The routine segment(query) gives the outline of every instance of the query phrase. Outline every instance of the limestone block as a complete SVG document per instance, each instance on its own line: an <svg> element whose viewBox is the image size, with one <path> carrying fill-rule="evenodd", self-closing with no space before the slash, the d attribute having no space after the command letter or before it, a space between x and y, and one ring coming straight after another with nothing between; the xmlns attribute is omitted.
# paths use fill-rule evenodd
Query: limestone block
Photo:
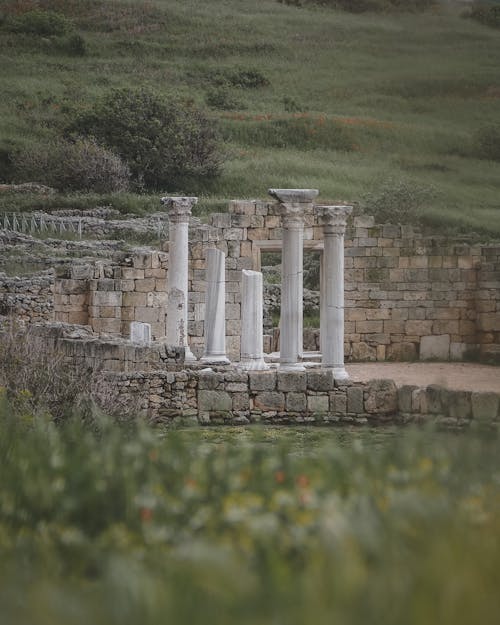
<svg viewBox="0 0 500 625"><path fill-rule="evenodd" d="M307 401L305 393L295 392L289 392L286 396L286 407L287 411L296 412L305 412L307 408Z"/></svg>
<svg viewBox="0 0 500 625"><path fill-rule="evenodd" d="M450 334L443 334L445 335L431 336L422 336L420 344L420 360L449 360L450 354Z"/></svg>
<svg viewBox="0 0 500 625"><path fill-rule="evenodd" d="M164 316L164 310L156 308L146 307L141 307L139 306L135 308L135 320L140 321L146 323L153 323L158 322L162 320Z"/></svg>
<svg viewBox="0 0 500 625"><path fill-rule="evenodd" d="M60 293L71 294L82 294L87 292L88 288L88 281L84 280L64 279L66 280L56 281L56 290L59 290L58 287L59 283L61 285L60 289Z"/></svg>
<svg viewBox="0 0 500 625"><path fill-rule="evenodd" d="M122 303L124 307L134 307L141 306L146 307L148 302L147 293L125 292L123 294Z"/></svg>
<svg viewBox="0 0 500 625"><path fill-rule="evenodd" d="M131 267L122 267L121 271L121 275L122 279L129 280L139 280L144 279L145 275L144 273L144 269L139 269Z"/></svg>
<svg viewBox="0 0 500 625"><path fill-rule="evenodd" d="M397 388L393 380L383 379L370 381L368 388L367 397L364 404L365 411L370 414L392 414L398 411L398 397Z"/></svg>
<svg viewBox="0 0 500 625"><path fill-rule="evenodd" d="M337 414L347 414L347 397L346 393L341 393L337 392L335 393L329 393L330 405L330 412Z"/></svg>
<svg viewBox="0 0 500 625"><path fill-rule="evenodd" d="M305 371L278 371L277 378L278 390L286 392L291 391L300 392L306 391L307 385L307 376Z"/></svg>
<svg viewBox="0 0 500 625"><path fill-rule="evenodd" d="M359 342L357 343L353 343L352 348L352 360L357 361L376 361L376 348L370 346L364 342Z"/></svg>
<svg viewBox="0 0 500 625"><path fill-rule="evenodd" d="M382 333L383 329L383 321L356 321L356 333Z"/></svg>
<svg viewBox="0 0 500 625"><path fill-rule="evenodd" d="M415 343L406 342L402 343L394 343L388 346L387 350L386 355L387 360L394 361L409 362L413 361L417 359L417 351Z"/></svg>
<svg viewBox="0 0 500 625"><path fill-rule="evenodd" d="M403 413L409 413L413 412L413 394L415 390L418 390L418 387L413 385L404 385L397 390L398 403L399 411Z"/></svg>
<svg viewBox="0 0 500 625"><path fill-rule="evenodd" d="M240 320L241 316L240 308L240 304L230 304L226 305L226 319L229 320Z"/></svg>
<svg viewBox="0 0 500 625"><path fill-rule="evenodd" d="M308 390L325 392L326 391L333 391L334 387L334 379L332 370L328 369L329 370L311 370L307 372L307 386Z"/></svg>
<svg viewBox="0 0 500 625"><path fill-rule="evenodd" d="M134 321L135 319L135 308L133 307L122 307L121 310L121 317L122 321Z"/></svg>
<svg viewBox="0 0 500 625"><path fill-rule="evenodd" d="M102 306L100 307L94 307L94 317L107 318L114 318L121 319L121 307L108 307Z"/></svg>
<svg viewBox="0 0 500 625"><path fill-rule="evenodd" d="M238 392L232 393L232 407L233 411L244 411L250 409L250 400L249 396L248 391L244 392Z"/></svg>
<svg viewBox="0 0 500 625"><path fill-rule="evenodd" d="M454 417L460 419L468 419L472 417L471 400L471 393L466 391L449 390L447 394L446 393L447 399L446 405L444 407L450 417Z"/></svg>
<svg viewBox="0 0 500 625"><path fill-rule="evenodd" d="M94 290L101 291L111 291L115 290L115 280L111 278L102 278L95 281L97 282L96 289Z"/></svg>
<svg viewBox="0 0 500 625"><path fill-rule="evenodd" d="M198 408L200 411L211 412L224 412L231 411L233 405L231 395L225 391L217 390L198 390Z"/></svg>
<svg viewBox="0 0 500 625"><path fill-rule="evenodd" d="M429 320L408 320L405 325L405 334L409 335L423 336L432 334L432 326L433 322Z"/></svg>
<svg viewBox="0 0 500 625"><path fill-rule="evenodd" d="M277 375L276 371L250 371L248 375L249 375L249 384L250 390L255 391L273 391L276 387L277 379Z"/></svg>
<svg viewBox="0 0 500 625"><path fill-rule="evenodd" d="M329 398L327 394L321 395L313 394L315 395L307 395L307 408L309 412L314 413L327 413L329 410Z"/></svg>
<svg viewBox="0 0 500 625"><path fill-rule="evenodd" d="M219 372L209 371L200 371L199 378L199 390L213 390L217 389L222 386L224 379L224 374Z"/></svg>
<svg viewBox="0 0 500 625"><path fill-rule="evenodd" d="M499 414L500 400L500 395L493 392L473 392L471 395L471 401L472 415L473 419L483 422L490 422L496 419Z"/></svg>
<svg viewBox="0 0 500 625"><path fill-rule="evenodd" d="M500 311L495 313L481 313L478 317L478 329L485 332L492 331L500 332Z"/></svg>
<svg viewBox="0 0 500 625"><path fill-rule="evenodd" d="M250 228L248 230L247 237L249 241L260 240L269 240L269 230L266 228Z"/></svg>
<svg viewBox="0 0 500 625"><path fill-rule="evenodd" d="M118 282L120 283L119 284L117 290L120 290L124 292L130 292L135 290L135 281L131 279L127 280L123 279Z"/></svg>
<svg viewBox="0 0 500 625"><path fill-rule="evenodd" d="M132 259L133 268L137 269L141 269L152 268L152 254L149 252L145 252L143 253L135 253Z"/></svg>
<svg viewBox="0 0 500 625"><path fill-rule="evenodd" d="M364 414L363 388L359 387L352 386L347 388L347 412L351 413L360 414Z"/></svg>
<svg viewBox="0 0 500 625"><path fill-rule="evenodd" d="M425 388L425 401L427 412L430 414L444 414L446 410L443 405L447 404L448 391L442 387L435 385L430 385Z"/></svg>
<svg viewBox="0 0 500 625"><path fill-rule="evenodd" d="M67 322L74 324L86 325L88 322L88 313L85 311L75 311L67 313Z"/></svg>
<svg viewBox="0 0 500 625"><path fill-rule="evenodd" d="M372 228L375 224L375 219L373 216L365 215L360 215L353 218L353 224L354 228Z"/></svg>
<svg viewBox="0 0 500 625"><path fill-rule="evenodd" d="M90 305L95 306L107 306L105 307L113 306L120 307L122 304L122 293L118 291L94 291L90 293Z"/></svg>
<svg viewBox="0 0 500 625"><path fill-rule="evenodd" d="M285 410L285 397L284 393L273 391L264 391L256 394L253 400L253 406L258 409L265 412L270 411L274 411L281 412Z"/></svg>
<svg viewBox="0 0 500 625"><path fill-rule="evenodd" d="M166 292L147 292L146 305L149 307L165 307L167 304L168 297Z"/></svg>
<svg viewBox="0 0 500 625"><path fill-rule="evenodd" d="M94 331L98 333L105 333L117 335L121 335L121 320L119 319L94 318L91 324Z"/></svg>
<svg viewBox="0 0 500 625"><path fill-rule="evenodd" d="M241 241L240 246L240 257L252 257L252 243L249 241Z"/></svg>

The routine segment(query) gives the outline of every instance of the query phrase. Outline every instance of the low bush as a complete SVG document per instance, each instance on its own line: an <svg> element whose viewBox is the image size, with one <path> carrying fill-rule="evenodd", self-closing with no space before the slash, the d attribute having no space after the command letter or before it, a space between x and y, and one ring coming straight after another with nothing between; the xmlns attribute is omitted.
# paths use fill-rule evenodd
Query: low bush
<svg viewBox="0 0 500 625"><path fill-rule="evenodd" d="M500 3L496 2L480 0L473 3L470 9L464 12L464 17L468 17L485 25L495 28L500 28Z"/></svg>
<svg viewBox="0 0 500 625"><path fill-rule="evenodd" d="M328 6L335 9L339 9L353 13L376 12L407 11L413 12L425 10L437 4L437 0L279 0L277 1L288 5L299 6L304 6L310 4L314 4L322 6Z"/></svg>
<svg viewBox="0 0 500 625"><path fill-rule="evenodd" d="M414 223L419 221L420 217L420 210L426 202L433 198L434 192L430 187L422 187L405 180L398 180L388 179L377 192L365 195L361 203L361 209L367 213L374 216L377 222L382 223L386 222L397 223Z"/></svg>
<svg viewBox="0 0 500 625"><path fill-rule="evenodd" d="M42 37L57 36L64 35L72 29L72 24L65 16L57 12L48 10L32 10L19 15L7 17L4 26L5 29L11 32Z"/></svg>
<svg viewBox="0 0 500 625"><path fill-rule="evenodd" d="M133 179L137 186L152 189L172 189L189 183L192 188L198 183L213 179L219 172L222 162L222 156L216 124L200 110L173 100L166 100L152 91L121 89L112 91L96 102L90 111L82 114L68 126L68 130L91 136L120 156L129 166Z"/></svg>
<svg viewBox="0 0 500 625"><path fill-rule="evenodd" d="M219 110L232 110L244 108L241 102L237 99L229 88L222 86L218 87L215 87L207 91L205 99L207 105L211 108Z"/></svg>
<svg viewBox="0 0 500 625"><path fill-rule="evenodd" d="M97 143L93 138L88 139L78 139L74 141L57 139L49 143L42 143L27 147L15 153L12 158L14 177L17 182L36 182L47 185L61 191L71 192L75 191L103 193L126 191L129 185L130 173L128 168L119 157Z"/></svg>
<svg viewBox="0 0 500 625"><path fill-rule="evenodd" d="M473 138L473 154L479 158L494 161L500 161L500 125L494 126L486 126L479 129L475 134Z"/></svg>

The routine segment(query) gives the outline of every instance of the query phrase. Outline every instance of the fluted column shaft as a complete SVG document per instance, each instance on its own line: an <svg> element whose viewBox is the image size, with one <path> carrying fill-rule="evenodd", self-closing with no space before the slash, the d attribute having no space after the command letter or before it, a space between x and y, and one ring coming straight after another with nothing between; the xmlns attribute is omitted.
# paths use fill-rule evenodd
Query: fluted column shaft
<svg viewBox="0 0 500 625"><path fill-rule="evenodd" d="M198 200L194 197L164 197L161 201L167 207L169 218L169 256L168 279L168 299L167 310L166 339L168 344L185 347L185 357L187 361L196 360L188 345L188 258L189 255L188 238L189 221L192 207Z"/></svg>
<svg viewBox="0 0 500 625"><path fill-rule="evenodd" d="M301 362L303 353L303 241L304 219L307 211L312 210L312 201L319 191L312 189L270 189L269 193L279 201L279 209L282 219L283 232L282 251L281 313L280 324L280 358L281 368L303 370L304 368Z"/></svg>
<svg viewBox="0 0 500 625"><path fill-rule="evenodd" d="M248 370L264 370L269 368L264 360L263 347L263 280L262 273L249 270L242 270L242 289L241 312L242 325L241 338L241 360L240 364L241 368Z"/></svg>
<svg viewBox="0 0 500 625"><path fill-rule="evenodd" d="M204 354L201 360L205 362L229 364L229 360L226 356L225 333L225 254L221 251L214 248L207 249L206 263L207 263L206 275L207 291L205 311L205 347Z"/></svg>
<svg viewBox="0 0 500 625"><path fill-rule="evenodd" d="M348 375L344 366L344 238L348 215L353 211L351 206L315 206L320 221L323 225L324 239L324 246L321 300L321 326L320 330L323 367L333 368L334 378L339 379L347 379Z"/></svg>

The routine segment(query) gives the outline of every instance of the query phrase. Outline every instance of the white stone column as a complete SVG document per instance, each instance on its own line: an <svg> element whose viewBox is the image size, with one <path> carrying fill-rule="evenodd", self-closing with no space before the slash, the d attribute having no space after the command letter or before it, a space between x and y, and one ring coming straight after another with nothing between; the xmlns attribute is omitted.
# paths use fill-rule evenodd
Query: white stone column
<svg viewBox="0 0 500 625"><path fill-rule="evenodd" d="M347 218L352 211L352 206L316 205L315 211L319 218L319 222L323 225L324 239L323 268L323 275L321 297L321 306L322 314L320 331L322 355L322 365L333 369L334 379L345 380L349 378L344 366L344 240Z"/></svg>
<svg viewBox="0 0 500 625"><path fill-rule="evenodd" d="M283 232L282 251L281 315L280 320L280 361L282 369L304 370L301 360L303 352L303 240L304 218L307 211L311 211L313 199L318 195L318 190L310 189L268 189L269 194L278 200L282 219Z"/></svg>
<svg viewBox="0 0 500 625"><path fill-rule="evenodd" d="M189 221L192 207L197 201L197 197L165 197L160 200L167 207L169 218L169 255L168 278L168 293L166 335L167 343L171 345L185 347L185 358L187 362L196 360L189 347L187 338L188 334L188 235Z"/></svg>
<svg viewBox="0 0 500 625"><path fill-rule="evenodd" d="M221 251L214 248L207 249L206 260L206 283L207 287L204 325L205 347L204 354L201 360L208 363L230 364L225 352L225 254Z"/></svg>
<svg viewBox="0 0 500 625"><path fill-rule="evenodd" d="M240 367L246 370L265 370L270 367L264 362L263 345L263 280L261 272L246 270L242 270L242 289L241 312L242 329L241 332L241 358Z"/></svg>

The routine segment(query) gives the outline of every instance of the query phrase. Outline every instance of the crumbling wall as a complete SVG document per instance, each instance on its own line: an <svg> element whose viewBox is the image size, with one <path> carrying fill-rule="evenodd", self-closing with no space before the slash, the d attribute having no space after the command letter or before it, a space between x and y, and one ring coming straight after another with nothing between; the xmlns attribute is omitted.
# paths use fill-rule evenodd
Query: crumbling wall
<svg viewBox="0 0 500 625"><path fill-rule="evenodd" d="M0 316L12 316L25 323L32 323L52 320L54 316L53 296L54 276L52 270L32 276L16 277L10 277L0 274Z"/></svg>

